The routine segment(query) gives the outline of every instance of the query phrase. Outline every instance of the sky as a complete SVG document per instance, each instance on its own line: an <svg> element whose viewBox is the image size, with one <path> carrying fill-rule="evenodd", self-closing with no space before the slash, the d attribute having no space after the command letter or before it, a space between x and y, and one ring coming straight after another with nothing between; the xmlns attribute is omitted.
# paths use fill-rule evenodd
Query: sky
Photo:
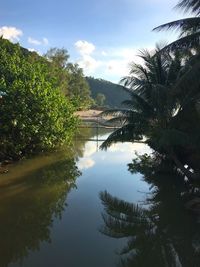
<svg viewBox="0 0 200 267"><path fill-rule="evenodd" d="M55 47L67 49L70 55L70 61L74 63L78 63L83 70L85 75L109 80L118 83L122 77L128 75L130 68L130 63L134 61L141 64L141 59L137 56L139 49L147 48L151 50L155 47L155 43L162 41L170 42L176 39L176 34L171 32L152 32L153 28L164 23L182 18L183 14L180 11L173 9L178 0L90 0L36 0L32 1L28 0L0 0L1 5L0 14L0 35L13 42L19 42L23 47L27 48L31 51L36 51L42 55L50 48Z"/></svg>

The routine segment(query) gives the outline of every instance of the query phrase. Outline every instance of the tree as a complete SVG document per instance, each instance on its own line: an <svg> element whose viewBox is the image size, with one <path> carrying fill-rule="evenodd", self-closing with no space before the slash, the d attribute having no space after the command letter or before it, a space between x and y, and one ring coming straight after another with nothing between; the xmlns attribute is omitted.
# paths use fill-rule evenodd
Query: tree
<svg viewBox="0 0 200 267"><path fill-rule="evenodd" d="M98 107L99 106L104 106L104 105L106 98L104 94L98 93L96 97L95 101Z"/></svg>
<svg viewBox="0 0 200 267"><path fill-rule="evenodd" d="M54 82L54 86L57 87L59 87L61 91L64 95L67 95L68 94L69 86L68 87L69 74L67 70L66 70L68 62L69 56L68 52L66 49L62 48L61 49L57 48L50 48L44 56L47 59L50 64L49 63L50 69L49 67L50 80L51 78Z"/></svg>
<svg viewBox="0 0 200 267"><path fill-rule="evenodd" d="M73 64L68 62L69 56L68 51L62 47L62 49L56 48L51 48L44 56L51 64L50 72L50 76L54 78L55 86L60 88L62 93L72 102L75 108L79 110L83 109L87 109L93 102L93 101L90 95L91 94L89 86L84 76L81 68L77 64Z"/></svg>
<svg viewBox="0 0 200 267"><path fill-rule="evenodd" d="M90 88L83 74L83 72L81 68L79 68L78 64L71 64L71 63L67 65L67 70L69 74L68 87L68 93L67 95L71 100L74 104L75 106L78 110L85 109L89 108L93 103L94 101L91 97L91 93Z"/></svg>
<svg viewBox="0 0 200 267"><path fill-rule="evenodd" d="M15 45L6 40L0 39L0 91L2 95L0 109L0 160L11 159L18 159L28 154L47 149L53 148L68 142L72 139L77 120L74 116L74 108L64 96L60 93L60 89L55 87L54 81L49 76L49 66L45 60L39 57L37 61L36 55L23 50L19 45Z"/></svg>
<svg viewBox="0 0 200 267"><path fill-rule="evenodd" d="M105 148L116 142L134 142L145 138L148 145L162 155L171 158L176 166L190 179L196 179L199 175L199 168L190 157L192 153L196 155L199 148L200 130L197 122L200 118L193 103L199 98L198 93L198 89L200 85L199 81L193 83L192 90L189 90L187 85L191 82L193 76L191 76L191 64L200 64L190 61L184 66L179 53L171 54L167 52L161 54L159 47L152 56L148 51L143 51L141 55L144 61L144 65L132 64L132 68L129 76L122 79L122 81L129 89L132 99L123 102L126 107L125 109L118 109L107 111L103 114L110 114L115 117L109 121L123 123L122 127L114 131L100 147ZM194 174L184 167L186 164L193 168L197 174ZM191 118L186 115L191 113Z"/></svg>
<svg viewBox="0 0 200 267"><path fill-rule="evenodd" d="M185 11L190 11L196 16L194 17L193 17L182 19L164 24L154 29L158 31L163 30L176 29L180 30L180 34L179 39L171 43L163 48L163 50L174 51L179 50L181 51L186 50L188 53L188 50L194 49L199 52L200 38L200 2L199 0L181 0L176 7L184 10Z"/></svg>

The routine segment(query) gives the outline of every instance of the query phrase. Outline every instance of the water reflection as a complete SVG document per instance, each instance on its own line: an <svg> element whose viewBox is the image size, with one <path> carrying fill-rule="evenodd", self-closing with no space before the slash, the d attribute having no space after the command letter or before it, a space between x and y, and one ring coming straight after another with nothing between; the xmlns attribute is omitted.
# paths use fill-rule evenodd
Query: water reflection
<svg viewBox="0 0 200 267"><path fill-rule="evenodd" d="M143 144L133 144L127 143L114 145L107 151L98 151L96 142L86 142L81 139L77 139L73 149L67 147L64 152L43 156L38 156L32 159L21 162L10 168L8 173L0 177L0 266L19 267L69 266L74 267L115 267L119 257L115 252L115 248L121 253L121 266L151 266L155 267L170 266L197 267L199 262L199 226L194 218L184 209L183 198L187 196L187 187L179 176L166 173L161 175L158 167L140 166L131 162L127 171L127 164L132 158L136 158L135 151L140 154L151 151ZM105 209L103 220L101 216L102 206L98 193L105 190L118 197L116 199L107 193L102 193L101 196ZM145 192L149 192L150 186L154 186L151 194L147 194L146 205L139 207L132 203L140 203L145 200ZM86 129L79 134L94 138L91 129ZM102 232L117 239L107 237L99 232L99 226L104 224ZM79 168L82 172L80 179L75 179L80 175ZM106 137L106 132L102 133L102 139ZM141 172L146 180L141 180ZM74 186L77 190L71 190ZM19 261L23 261L21 266Z"/></svg>
<svg viewBox="0 0 200 267"><path fill-rule="evenodd" d="M188 187L177 173L170 172L162 172L146 165L143 169L144 178L147 182L151 183L154 188L151 194L147 196L147 206L142 206L122 200L111 195L106 191L100 193L100 198L104 206L104 212L102 215L104 223L100 231L105 235L114 238L127 238L127 245L119 252L120 258L119 265L125 267L131 267L135 266L142 267L152 266L167 267L198 267L200 262L200 230L197 218L191 215L185 208L183 199L187 198ZM130 164L129 169L134 172L134 166Z"/></svg>
<svg viewBox="0 0 200 267"><path fill-rule="evenodd" d="M39 250L42 242L51 242L50 232L54 217L61 218L64 209L66 204L66 197L71 188L75 187L75 180L80 174L76 166L74 159L57 153L55 156L43 156L25 163L26 168L24 168L22 163L10 170L9 174L1 176L0 187L0 259L0 266L4 267L8 266L10 262L22 262L24 258L28 255L30 251L34 251ZM18 175L21 168L21 175Z"/></svg>

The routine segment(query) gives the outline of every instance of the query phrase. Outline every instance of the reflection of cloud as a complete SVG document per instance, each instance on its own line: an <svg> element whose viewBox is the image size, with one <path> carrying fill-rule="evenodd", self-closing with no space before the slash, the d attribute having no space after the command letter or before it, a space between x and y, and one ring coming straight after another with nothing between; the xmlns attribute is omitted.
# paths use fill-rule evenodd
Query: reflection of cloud
<svg viewBox="0 0 200 267"><path fill-rule="evenodd" d="M82 158L78 163L78 167L80 170L87 169L88 169L94 166L95 165L95 161L90 158Z"/></svg>
<svg viewBox="0 0 200 267"><path fill-rule="evenodd" d="M96 143L94 142L87 142L85 146L84 158L85 157L89 157L96 153L97 147L96 148Z"/></svg>
<svg viewBox="0 0 200 267"><path fill-rule="evenodd" d="M116 143L118 144L113 144L108 150L109 152L113 152L130 153L132 151L137 151L138 154L151 153L152 151L148 145L139 143Z"/></svg>

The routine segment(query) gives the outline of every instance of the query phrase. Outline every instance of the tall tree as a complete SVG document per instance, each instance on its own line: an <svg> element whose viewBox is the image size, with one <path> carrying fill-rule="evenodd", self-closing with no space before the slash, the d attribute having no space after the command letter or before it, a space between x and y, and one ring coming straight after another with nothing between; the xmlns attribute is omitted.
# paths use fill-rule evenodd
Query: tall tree
<svg viewBox="0 0 200 267"><path fill-rule="evenodd" d="M105 103L106 98L104 94L100 93L98 93L96 97L95 101L98 107L99 106L103 106Z"/></svg>
<svg viewBox="0 0 200 267"><path fill-rule="evenodd" d="M71 140L76 124L77 119L73 116L74 108L64 96L60 93L60 89L55 86L53 79L49 77L49 67L46 61L40 57L23 50L19 45L15 45L6 40L0 39L0 90L1 94L0 117L0 160L9 159L18 159L27 154L55 147Z"/></svg>
<svg viewBox="0 0 200 267"><path fill-rule="evenodd" d="M68 62L69 56L68 51L62 47L62 49L56 48L52 48L44 55L51 63L50 75L54 78L55 86L58 86L66 97L69 98L76 108L77 109L81 109L88 108L93 102L90 95L91 94L89 86L84 76L81 68L77 64L73 64Z"/></svg>
<svg viewBox="0 0 200 267"><path fill-rule="evenodd" d="M144 65L132 64L132 68L129 76L122 79L123 83L130 88L130 92L132 99L123 102L126 107L125 109L117 109L104 112L115 117L109 121L123 123L123 126L112 133L102 145L102 148L106 148L113 143L118 142L133 142L145 138L147 143L155 150L161 154L171 158L179 169L192 180L197 176L184 167L186 163L191 166L199 173L199 169L189 157L192 153L196 154L197 150L197 143L199 149L199 142L200 138L199 134L200 130L197 122L200 118L194 105L194 99L197 101L199 82L193 83L192 95L187 85L191 82L192 77L190 71L190 64L197 64L189 61L187 67L182 65L183 63L179 54L171 54L167 52L163 53L157 48L154 55L152 55L146 51L141 54L144 61ZM186 115L191 113L191 118ZM185 87L185 93L182 92Z"/></svg>

